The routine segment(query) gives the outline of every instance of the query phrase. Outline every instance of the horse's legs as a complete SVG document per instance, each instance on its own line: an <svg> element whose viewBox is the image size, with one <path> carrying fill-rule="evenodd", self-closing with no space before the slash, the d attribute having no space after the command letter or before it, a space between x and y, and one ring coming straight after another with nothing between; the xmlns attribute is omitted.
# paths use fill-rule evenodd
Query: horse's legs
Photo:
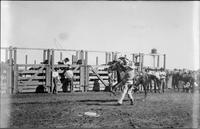
<svg viewBox="0 0 200 129"><path fill-rule="evenodd" d="M144 94L145 92L145 97L143 98L146 98L147 94L147 85L143 84Z"/></svg>
<svg viewBox="0 0 200 129"><path fill-rule="evenodd" d="M122 104L126 94L128 90L128 85L126 83L123 89L123 91L121 97L118 101L118 104Z"/></svg>
<svg viewBox="0 0 200 129"><path fill-rule="evenodd" d="M161 93L161 88L160 81L156 79L156 83L158 88L158 92Z"/></svg>
<svg viewBox="0 0 200 129"><path fill-rule="evenodd" d="M156 87L157 83L156 85L156 80L153 80L154 84L153 82L154 86L154 91L156 94Z"/></svg>
<svg viewBox="0 0 200 129"><path fill-rule="evenodd" d="M131 105L135 104L134 103L134 99L132 95L133 86L129 86L131 87L128 87L128 92L127 93L129 98L131 102Z"/></svg>

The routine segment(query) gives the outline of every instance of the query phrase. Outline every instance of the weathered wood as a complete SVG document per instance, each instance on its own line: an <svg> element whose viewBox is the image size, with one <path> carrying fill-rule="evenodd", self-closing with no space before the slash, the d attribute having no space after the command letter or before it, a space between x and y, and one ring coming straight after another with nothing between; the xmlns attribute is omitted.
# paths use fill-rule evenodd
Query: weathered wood
<svg viewBox="0 0 200 129"><path fill-rule="evenodd" d="M90 68L96 75L102 83L106 86L107 86L107 85L102 78L92 66L89 66Z"/></svg>
<svg viewBox="0 0 200 129"><path fill-rule="evenodd" d="M8 59L8 53L9 49L7 47L5 50L5 63Z"/></svg>
<svg viewBox="0 0 200 129"><path fill-rule="evenodd" d="M47 65L44 64L18 64L18 67L26 67L24 66L29 67L33 67L31 66L38 67L42 67Z"/></svg>
<svg viewBox="0 0 200 129"><path fill-rule="evenodd" d="M51 50L52 54L51 54L51 66L52 68L51 69L52 69L52 71L54 71L54 57L56 57L54 56L54 50ZM55 85L53 84L53 78L51 73L51 92L53 92L53 85ZM52 72L51 72L52 73Z"/></svg>
<svg viewBox="0 0 200 129"><path fill-rule="evenodd" d="M28 79L37 80L41 80L45 79L45 76L41 76L29 77L20 77L19 75L18 80L18 81L23 80L30 80Z"/></svg>
<svg viewBox="0 0 200 129"><path fill-rule="evenodd" d="M84 51L82 49L79 54L81 54L79 56L81 60L84 60Z"/></svg>
<svg viewBox="0 0 200 129"><path fill-rule="evenodd" d="M35 74L37 73L37 74L41 73L45 73L45 70L42 70L40 69L46 67L44 66L42 67L38 70L34 70L20 71L17 73L22 74L32 74L30 75Z"/></svg>
<svg viewBox="0 0 200 129"><path fill-rule="evenodd" d="M28 83L26 82L28 81L18 81L18 85L21 86L25 86L38 85L45 85L45 82L33 81L32 81Z"/></svg>
<svg viewBox="0 0 200 129"><path fill-rule="evenodd" d="M13 82L13 56L12 58L13 54L13 50L12 47L9 47L9 81L10 79L9 83L9 87L11 87L11 93L13 94L14 89L13 85L14 87Z"/></svg>
<svg viewBox="0 0 200 129"><path fill-rule="evenodd" d="M28 55L25 55L25 64L27 65L28 60ZM25 65L25 70L27 70L27 66L26 67Z"/></svg>
<svg viewBox="0 0 200 129"><path fill-rule="evenodd" d="M107 76L102 76L100 75L103 81L104 80L108 80L109 77ZM90 81L92 79L98 79L98 77L96 76L89 76Z"/></svg>
<svg viewBox="0 0 200 129"><path fill-rule="evenodd" d="M160 58L159 60L160 56L159 54L157 57L157 68L159 68Z"/></svg>
<svg viewBox="0 0 200 129"><path fill-rule="evenodd" d="M46 54L47 50L43 50L43 61L47 60L46 59Z"/></svg>
<svg viewBox="0 0 200 129"><path fill-rule="evenodd" d="M108 54L109 53L105 52L105 64L108 64Z"/></svg>
<svg viewBox="0 0 200 129"><path fill-rule="evenodd" d="M84 76L85 72L84 73L85 69L84 66L81 66L80 69L80 86L83 87L84 87L85 83L85 74Z"/></svg>
<svg viewBox="0 0 200 129"><path fill-rule="evenodd" d="M61 51L60 54L60 62L63 58L62 52Z"/></svg>
<svg viewBox="0 0 200 129"><path fill-rule="evenodd" d="M46 68L46 86L48 90L47 89L48 93L51 92L51 88L50 90L51 84L51 75L50 62L51 58L50 60L51 56L50 53L50 49L48 49L47 52L47 56L48 64Z"/></svg>
<svg viewBox="0 0 200 129"><path fill-rule="evenodd" d="M98 60L98 55L96 58L96 65L99 65Z"/></svg>
<svg viewBox="0 0 200 129"><path fill-rule="evenodd" d="M162 55L164 56L164 60L163 67L165 71L166 68L166 54Z"/></svg>
<svg viewBox="0 0 200 129"><path fill-rule="evenodd" d="M18 78L17 71L17 49L14 48L13 52L14 50L14 55L13 66L14 64L13 68L14 72L13 70L14 77L13 75L13 82L14 80L13 85L13 93L16 94L17 90L17 76Z"/></svg>

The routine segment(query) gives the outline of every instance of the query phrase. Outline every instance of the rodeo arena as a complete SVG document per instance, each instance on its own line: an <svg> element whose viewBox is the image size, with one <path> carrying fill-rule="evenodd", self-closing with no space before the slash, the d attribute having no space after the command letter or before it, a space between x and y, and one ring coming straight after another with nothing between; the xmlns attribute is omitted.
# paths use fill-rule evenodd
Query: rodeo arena
<svg viewBox="0 0 200 129"><path fill-rule="evenodd" d="M166 67L167 59L167 55L154 48L147 53L126 53L107 51L96 51L82 50L60 49L24 48L11 46L7 48L1 48L1 52L5 55L5 60L1 60L1 99L7 101L1 102L1 106L9 102L9 106L7 110L1 108L1 127L5 127L5 122L8 127L27 128L25 127L36 128L44 127L47 128L194 128L198 128L200 123L199 114L199 92L200 70L195 71L186 69L169 69ZM34 58L34 53L38 53L41 57ZM103 62L100 61L100 56L103 57ZM145 63L147 58L151 63ZM3 119L5 115L7 117L6 122ZM91 59L90 54L95 55ZM90 64L91 60L96 63Z"/></svg>

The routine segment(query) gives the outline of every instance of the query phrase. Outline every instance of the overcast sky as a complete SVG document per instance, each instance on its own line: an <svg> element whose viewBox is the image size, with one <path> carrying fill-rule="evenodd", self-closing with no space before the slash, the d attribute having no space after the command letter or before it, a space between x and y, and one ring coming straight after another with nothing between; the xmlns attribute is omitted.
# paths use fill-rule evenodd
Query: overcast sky
<svg viewBox="0 0 200 129"><path fill-rule="evenodd" d="M194 20L194 6L193 2L187 2L189 1L182 2L136 1L117 1L111 2L105 1L97 2L87 1L83 2L77 1L53 1L49 2L45 1L35 1L31 2L19 1L13 2L2 2L1 13L2 16L1 21L1 46L8 46L10 45L18 47L49 48L82 49L87 50L117 51L126 52L138 52L149 53L152 48L156 48L161 53L165 53L167 56L167 68L185 68L194 69L194 35L193 30ZM54 42L56 38L57 43Z"/></svg>

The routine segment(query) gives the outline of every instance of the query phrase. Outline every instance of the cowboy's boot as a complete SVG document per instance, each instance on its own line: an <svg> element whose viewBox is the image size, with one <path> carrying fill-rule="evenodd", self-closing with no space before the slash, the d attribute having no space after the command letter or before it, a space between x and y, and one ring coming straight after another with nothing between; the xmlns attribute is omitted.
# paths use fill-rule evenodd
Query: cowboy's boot
<svg viewBox="0 0 200 129"><path fill-rule="evenodd" d="M135 100L131 99L131 103L129 104L134 105L134 101Z"/></svg>

